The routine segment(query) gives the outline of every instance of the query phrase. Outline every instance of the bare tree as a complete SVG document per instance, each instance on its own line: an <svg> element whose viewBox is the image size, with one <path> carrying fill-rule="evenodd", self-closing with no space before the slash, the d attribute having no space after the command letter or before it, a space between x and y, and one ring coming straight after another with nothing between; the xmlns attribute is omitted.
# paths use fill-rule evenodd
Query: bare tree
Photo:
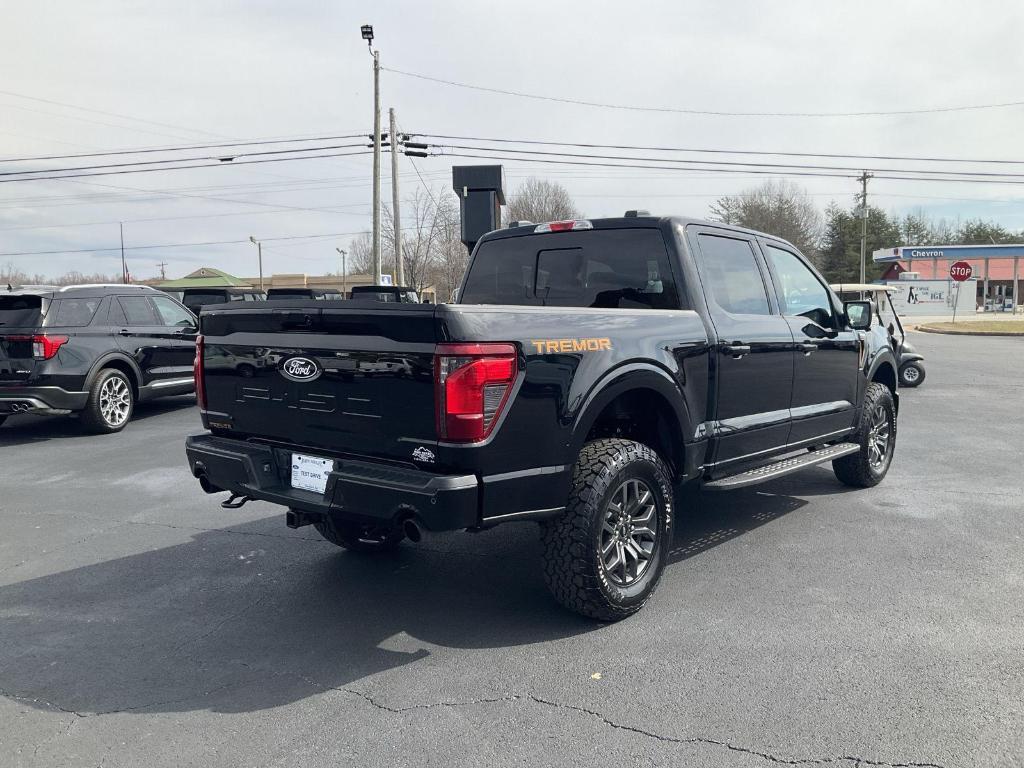
<svg viewBox="0 0 1024 768"><path fill-rule="evenodd" d="M0 268L0 288L5 290L7 286L16 287L28 282L28 276L14 265L14 263L9 261Z"/></svg>
<svg viewBox="0 0 1024 768"><path fill-rule="evenodd" d="M741 226L765 232L788 240L815 262L819 258L823 233L823 216L802 186L792 182L769 180L763 184L735 195L720 197L710 208L711 217L723 223Z"/></svg>
<svg viewBox="0 0 1024 768"><path fill-rule="evenodd" d="M438 218L441 223L441 239L439 249L439 256L436 264L434 282L438 301L450 301L461 282L468 265L469 256L467 248L461 241L461 225L459 213L455 202L446 197L439 201Z"/></svg>
<svg viewBox="0 0 1024 768"><path fill-rule="evenodd" d="M359 234L351 239L347 250L346 265L347 274L368 275L372 270L372 256L371 233L367 231Z"/></svg>
<svg viewBox="0 0 1024 768"><path fill-rule="evenodd" d="M523 220L534 222L544 222L578 218L581 216L567 189L556 182L530 177L509 196L506 215L509 221Z"/></svg>

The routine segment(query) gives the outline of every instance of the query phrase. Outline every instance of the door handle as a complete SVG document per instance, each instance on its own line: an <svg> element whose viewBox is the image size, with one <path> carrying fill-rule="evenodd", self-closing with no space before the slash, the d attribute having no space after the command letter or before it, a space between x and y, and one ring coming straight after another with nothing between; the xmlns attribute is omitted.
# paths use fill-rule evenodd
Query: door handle
<svg viewBox="0 0 1024 768"><path fill-rule="evenodd" d="M811 343L797 343L797 349L803 352L805 356L809 356L813 352L817 350L818 348L817 344Z"/></svg>
<svg viewBox="0 0 1024 768"><path fill-rule="evenodd" d="M736 360L751 352L751 348L749 345L739 344L729 344L722 347L722 352L729 355Z"/></svg>
<svg viewBox="0 0 1024 768"><path fill-rule="evenodd" d="M122 329L118 330L118 335L123 336L130 336L131 332L127 329Z"/></svg>

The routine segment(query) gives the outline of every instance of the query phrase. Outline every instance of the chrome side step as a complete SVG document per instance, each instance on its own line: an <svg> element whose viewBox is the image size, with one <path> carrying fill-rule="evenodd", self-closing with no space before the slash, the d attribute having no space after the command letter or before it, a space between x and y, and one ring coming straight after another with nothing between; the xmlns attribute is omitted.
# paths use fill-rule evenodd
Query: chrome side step
<svg viewBox="0 0 1024 768"><path fill-rule="evenodd" d="M855 453L860 450L859 444L846 442L829 446L784 459L740 473L705 483L703 487L711 491L729 490L756 484L794 473L809 467Z"/></svg>

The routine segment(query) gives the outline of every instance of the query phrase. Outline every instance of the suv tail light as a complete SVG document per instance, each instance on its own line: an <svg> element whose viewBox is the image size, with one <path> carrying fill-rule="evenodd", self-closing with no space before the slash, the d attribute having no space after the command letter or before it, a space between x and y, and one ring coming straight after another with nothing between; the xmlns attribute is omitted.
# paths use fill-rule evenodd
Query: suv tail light
<svg viewBox="0 0 1024 768"><path fill-rule="evenodd" d="M204 336L199 334L196 338L196 351L193 370L194 376L194 387L197 400L197 404L200 410L205 410L207 405L205 387L205 378L203 368L204 346Z"/></svg>
<svg viewBox="0 0 1024 768"><path fill-rule="evenodd" d="M60 347L69 341L69 337L65 335L55 335L37 334L29 336L5 336L4 339L8 341L21 342L30 342L32 349L32 355L34 359L41 360L50 360L56 355Z"/></svg>
<svg viewBox="0 0 1024 768"><path fill-rule="evenodd" d="M437 345L435 360L435 386L438 436L442 439L457 442L473 442L485 439L491 432L509 398L518 370L517 350L513 344L494 344L453 343Z"/></svg>

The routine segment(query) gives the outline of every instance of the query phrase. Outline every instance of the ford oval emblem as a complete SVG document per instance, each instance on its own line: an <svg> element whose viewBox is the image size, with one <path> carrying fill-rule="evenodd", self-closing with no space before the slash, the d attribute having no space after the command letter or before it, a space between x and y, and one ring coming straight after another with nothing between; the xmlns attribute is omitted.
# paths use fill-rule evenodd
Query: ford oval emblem
<svg viewBox="0 0 1024 768"><path fill-rule="evenodd" d="M323 370L319 363L313 359L304 357L291 357L282 362L279 371L286 378L294 381L303 382L315 381L322 374Z"/></svg>

